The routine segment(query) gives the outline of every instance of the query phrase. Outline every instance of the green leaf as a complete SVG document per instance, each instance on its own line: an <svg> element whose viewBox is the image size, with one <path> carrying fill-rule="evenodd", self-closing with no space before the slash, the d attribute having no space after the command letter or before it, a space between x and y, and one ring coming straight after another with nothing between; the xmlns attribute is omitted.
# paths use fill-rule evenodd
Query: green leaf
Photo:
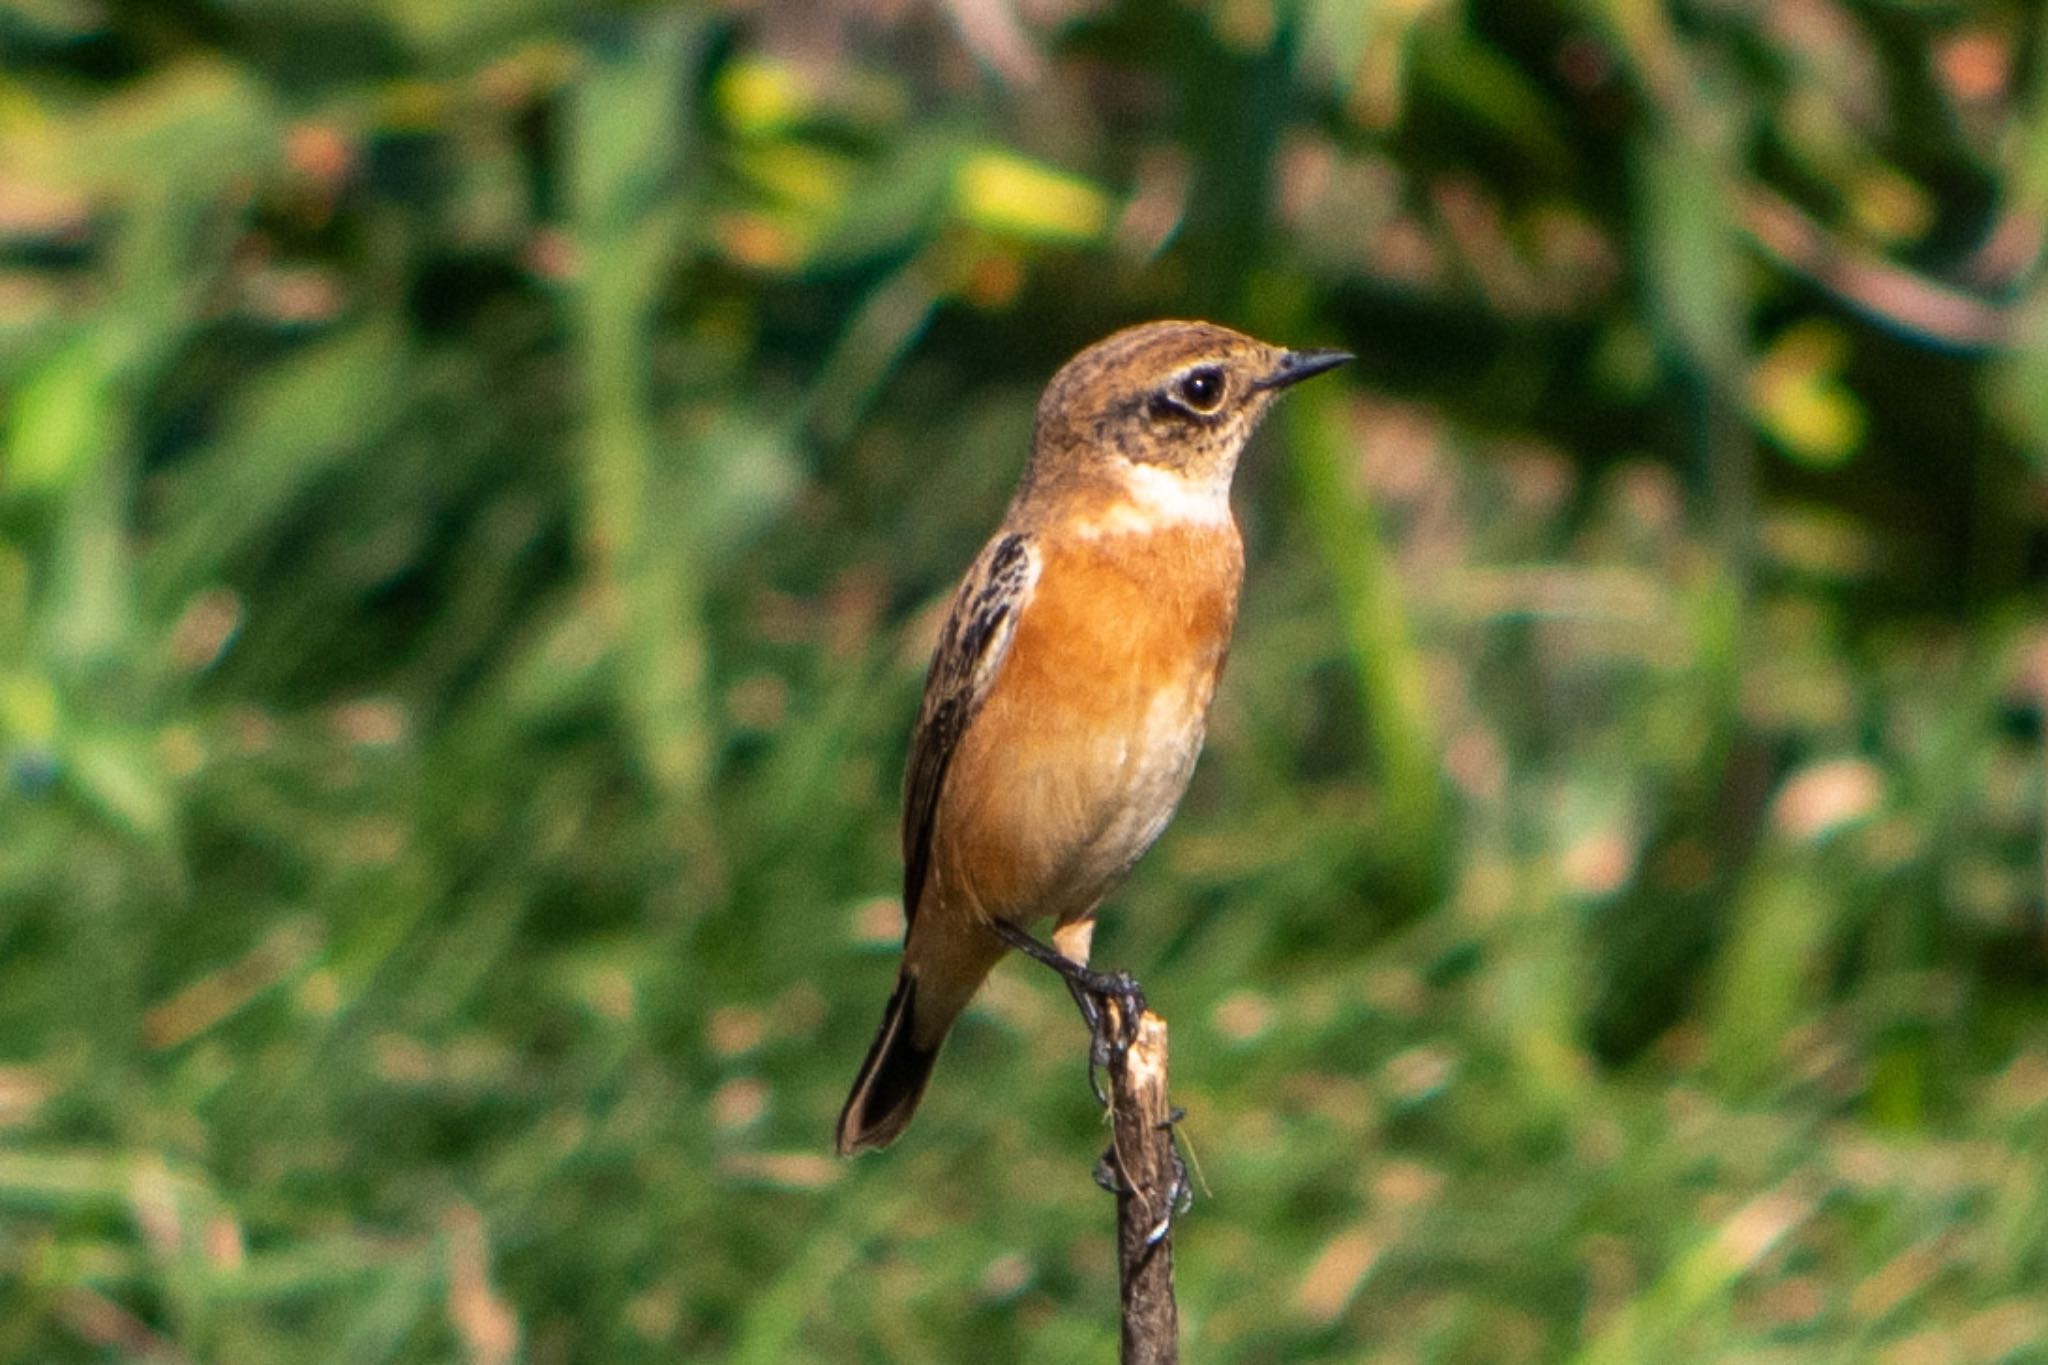
<svg viewBox="0 0 2048 1365"><path fill-rule="evenodd" d="M168 532L147 558L147 581L159 604L181 603L191 592L214 581L231 555L277 526L286 508L337 463L374 442L402 414L409 350L396 329L374 322L321 342L270 373L231 410L222 439L182 470L166 499Z"/></svg>
<svg viewBox="0 0 2048 1365"><path fill-rule="evenodd" d="M174 806L169 789L154 752L139 740L108 736L83 736L66 746L62 755L70 783L103 816L132 837L155 846L165 843L172 830Z"/></svg>
<svg viewBox="0 0 2048 1365"><path fill-rule="evenodd" d="M1642 267L1663 323L1691 361L1718 379L1735 380L1742 360L1746 309L1741 256L1732 207L1710 163L1698 150L1671 139L1659 138L1642 143L1638 152L1646 258Z"/></svg>
<svg viewBox="0 0 2048 1365"><path fill-rule="evenodd" d="M0 1208L116 1212L125 1204L132 1162L125 1156L84 1150L47 1152L0 1149Z"/></svg>

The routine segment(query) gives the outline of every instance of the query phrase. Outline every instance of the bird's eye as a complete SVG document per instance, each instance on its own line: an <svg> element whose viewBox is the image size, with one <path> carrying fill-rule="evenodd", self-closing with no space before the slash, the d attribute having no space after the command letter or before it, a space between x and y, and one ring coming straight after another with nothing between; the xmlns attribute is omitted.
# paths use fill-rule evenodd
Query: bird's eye
<svg viewBox="0 0 2048 1365"><path fill-rule="evenodd" d="M1184 404L1196 412L1206 413L1215 411L1223 398L1224 384L1222 373L1212 366L1191 371L1177 382L1177 395Z"/></svg>

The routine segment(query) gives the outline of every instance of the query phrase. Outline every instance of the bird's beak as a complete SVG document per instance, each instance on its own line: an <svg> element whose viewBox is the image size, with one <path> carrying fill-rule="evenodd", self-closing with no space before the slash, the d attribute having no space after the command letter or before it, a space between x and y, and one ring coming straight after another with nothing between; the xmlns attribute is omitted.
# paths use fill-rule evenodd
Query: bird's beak
<svg viewBox="0 0 2048 1365"><path fill-rule="evenodd" d="M1251 385L1256 390L1275 390L1282 389L1356 359L1351 353L1335 349L1308 349L1284 351L1275 369Z"/></svg>

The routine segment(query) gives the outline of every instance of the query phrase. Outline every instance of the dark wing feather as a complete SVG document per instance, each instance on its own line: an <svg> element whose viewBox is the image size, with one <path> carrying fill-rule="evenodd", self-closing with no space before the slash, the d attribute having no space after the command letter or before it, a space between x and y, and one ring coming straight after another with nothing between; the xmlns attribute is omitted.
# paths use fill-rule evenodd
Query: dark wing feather
<svg viewBox="0 0 2048 1365"><path fill-rule="evenodd" d="M903 832L905 867L904 902L907 920L914 920L928 874L934 820L947 769L960 740L983 703L1007 653L1016 622L1036 580L1039 560L1028 536L1011 532L991 541L964 579L933 654L907 768Z"/></svg>

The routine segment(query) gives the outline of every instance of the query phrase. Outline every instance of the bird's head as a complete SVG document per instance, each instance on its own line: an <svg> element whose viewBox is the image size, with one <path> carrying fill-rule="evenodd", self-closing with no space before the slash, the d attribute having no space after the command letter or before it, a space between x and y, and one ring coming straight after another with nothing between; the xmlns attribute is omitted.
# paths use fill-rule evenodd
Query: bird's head
<svg viewBox="0 0 2048 1365"><path fill-rule="evenodd" d="M1226 494L1239 454L1275 396L1289 386L1353 358L1338 350L1286 350L1218 325L1197 321L1156 321L1124 329L1079 353L1054 376L1038 405L1029 483L1092 477L1130 466L1147 466L1185 481L1192 488Z"/></svg>

